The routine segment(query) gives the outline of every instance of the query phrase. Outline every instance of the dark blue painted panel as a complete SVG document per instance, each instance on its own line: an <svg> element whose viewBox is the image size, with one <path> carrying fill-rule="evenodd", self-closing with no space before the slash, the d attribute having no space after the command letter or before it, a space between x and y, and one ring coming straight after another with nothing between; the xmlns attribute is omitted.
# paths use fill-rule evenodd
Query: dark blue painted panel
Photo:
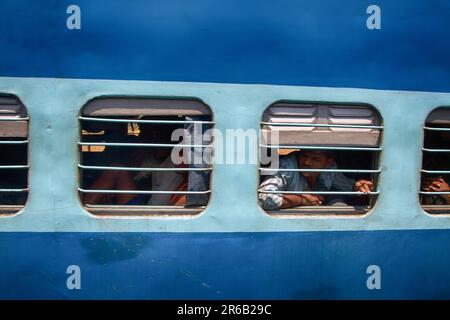
<svg viewBox="0 0 450 320"><path fill-rule="evenodd" d="M450 91L450 2L446 0L420 1L375 1L382 9L382 30L371 30L366 29L366 9L372 2L361 0L338 1L334 0L307 1L303 0L226 0L154 0L150 1L102 0L52 1L2 0L0 4L1 17L0 22L0 76L126 79L278 84L439 91ZM69 31L66 27L66 7L74 3L82 8L82 31Z"/></svg>
<svg viewBox="0 0 450 320"><path fill-rule="evenodd" d="M450 231L445 230L424 231L319 232L309 233L164 234L138 233L0 233L0 298L82 298L228 299L364 298L370 299L389 298L450 298ZM66 287L66 267L73 264L79 265L81 269L81 291L69 291ZM366 287L366 267L373 264L380 265L382 290L369 291Z"/></svg>

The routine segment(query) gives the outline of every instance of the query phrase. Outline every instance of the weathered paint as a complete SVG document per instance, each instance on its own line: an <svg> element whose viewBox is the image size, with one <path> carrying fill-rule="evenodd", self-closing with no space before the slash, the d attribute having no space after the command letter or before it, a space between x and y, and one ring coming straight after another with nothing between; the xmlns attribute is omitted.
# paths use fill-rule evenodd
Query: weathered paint
<svg viewBox="0 0 450 320"><path fill-rule="evenodd" d="M448 249L450 230L411 231L395 231L272 233L23 233L0 233L0 299L177 299L450 299L450 253ZM69 290L65 284L69 275L65 271L70 264L81 267L80 290ZM367 268L372 265L380 266L381 273L381 290L369 290L366 285L368 277Z"/></svg>

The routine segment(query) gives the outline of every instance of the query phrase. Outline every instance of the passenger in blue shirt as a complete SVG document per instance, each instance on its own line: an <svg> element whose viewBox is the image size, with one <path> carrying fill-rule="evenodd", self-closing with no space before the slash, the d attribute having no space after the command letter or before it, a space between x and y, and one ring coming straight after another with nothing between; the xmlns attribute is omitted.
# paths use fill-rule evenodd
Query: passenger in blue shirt
<svg viewBox="0 0 450 320"><path fill-rule="evenodd" d="M267 177L261 184L259 190L262 191L358 191L366 193L372 191L373 185L371 181L362 179L356 181L347 177L339 172L306 172L290 171L285 169L336 169L337 167L333 156L330 152L323 150L304 150L306 151L296 152L280 159L279 170L273 175ZM324 197L320 195L308 194L289 194L263 193L259 192L259 199L260 205L266 210L274 210L300 206L338 205L346 205L341 195L328 195Z"/></svg>

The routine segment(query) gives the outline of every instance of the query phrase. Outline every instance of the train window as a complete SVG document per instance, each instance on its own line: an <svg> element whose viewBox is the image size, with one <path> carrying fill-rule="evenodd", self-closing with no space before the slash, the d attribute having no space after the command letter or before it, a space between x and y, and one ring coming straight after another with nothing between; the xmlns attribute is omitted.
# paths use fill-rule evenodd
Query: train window
<svg viewBox="0 0 450 320"><path fill-rule="evenodd" d="M207 134L213 124L211 111L203 102L193 99L98 98L88 103L82 110L80 117L80 161L79 165L80 181L79 193L83 205L89 212L100 215L161 215L165 216L198 214L207 206L210 194L210 174L212 169L205 153L212 153L212 136Z"/></svg>
<svg viewBox="0 0 450 320"><path fill-rule="evenodd" d="M28 193L28 116L25 108L18 98L8 95L1 95L0 98L0 191L0 214L12 214L17 212L23 208L26 202Z"/></svg>
<svg viewBox="0 0 450 320"><path fill-rule="evenodd" d="M427 212L431 214L446 214L450 213L450 114L450 108L446 108L440 107L429 114L425 122L424 133L424 142L422 156L421 185L419 193L419 197L422 208Z"/></svg>
<svg viewBox="0 0 450 320"><path fill-rule="evenodd" d="M366 105L345 105L325 103L306 103L280 102L272 105L264 112L261 127L260 153L271 161L261 162L258 198L260 205L270 214L275 216L312 214L341 215L365 214L373 207L378 195L377 186L380 170L379 161L382 131L381 117L373 107ZM277 159L277 165L273 162Z"/></svg>

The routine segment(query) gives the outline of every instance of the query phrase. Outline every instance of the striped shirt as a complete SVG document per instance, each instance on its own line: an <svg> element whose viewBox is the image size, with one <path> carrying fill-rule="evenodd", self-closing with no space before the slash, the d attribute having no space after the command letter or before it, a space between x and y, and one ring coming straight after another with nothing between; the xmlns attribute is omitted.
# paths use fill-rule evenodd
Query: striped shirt
<svg viewBox="0 0 450 320"><path fill-rule="evenodd" d="M288 156L280 158L279 169L275 174L267 177L261 184L259 190L262 191L343 191L352 191L356 180L347 177L343 174L339 172L322 172L319 176L313 190L310 189L302 172L294 171L283 171L283 169L299 169L296 153ZM259 193L259 204L266 210L276 210L281 208L283 199L281 194L275 194ZM325 196L325 203L328 203L333 200L336 200L336 196ZM327 169L336 169L337 165L335 163Z"/></svg>

